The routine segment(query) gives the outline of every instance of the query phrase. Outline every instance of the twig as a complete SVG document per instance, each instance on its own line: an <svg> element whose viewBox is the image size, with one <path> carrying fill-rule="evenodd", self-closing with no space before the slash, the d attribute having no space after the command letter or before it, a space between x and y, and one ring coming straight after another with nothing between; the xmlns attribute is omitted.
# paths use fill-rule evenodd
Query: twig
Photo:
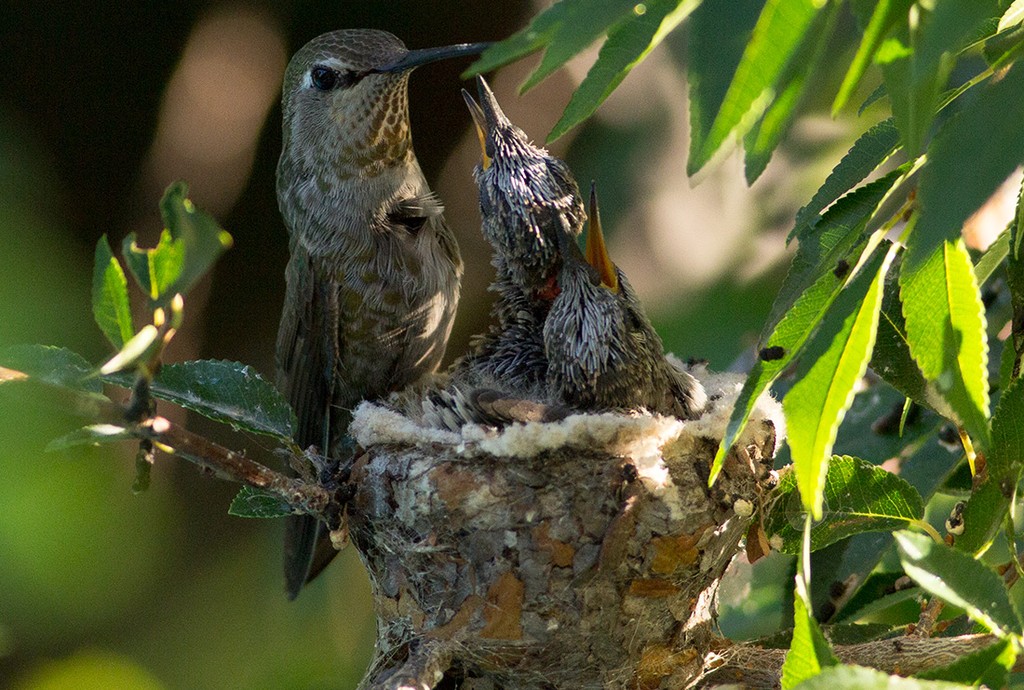
<svg viewBox="0 0 1024 690"><path fill-rule="evenodd" d="M901 637L847 646L837 646L834 651L842 663L866 666L889 674L912 675L927 670L948 665L967 655L999 642L994 635L968 635L954 638L929 638ZM707 671L690 688L710 688L740 682L747 688L778 688L782 664L785 660L786 650L760 648L752 645L738 644L718 653L714 664L706 664Z"/></svg>
<svg viewBox="0 0 1024 690"><path fill-rule="evenodd" d="M922 609L918 623L913 627L912 631L908 631L908 636L912 636L920 638L929 638L933 633L938 617L941 613L944 607L944 602L937 597L932 597Z"/></svg>
<svg viewBox="0 0 1024 690"><path fill-rule="evenodd" d="M296 511L324 519L332 528L336 528L341 509L332 493L322 486L288 476L190 431L161 416L140 414L140 410L149 407L141 403L148 394L136 385L129 406L123 406L113 402L104 396L37 380L15 370L0 368L0 381L19 381L36 384L37 388L54 398L53 405L70 411L77 416L119 426L142 442L153 444L157 449L190 462L219 478L239 483L271 493Z"/></svg>

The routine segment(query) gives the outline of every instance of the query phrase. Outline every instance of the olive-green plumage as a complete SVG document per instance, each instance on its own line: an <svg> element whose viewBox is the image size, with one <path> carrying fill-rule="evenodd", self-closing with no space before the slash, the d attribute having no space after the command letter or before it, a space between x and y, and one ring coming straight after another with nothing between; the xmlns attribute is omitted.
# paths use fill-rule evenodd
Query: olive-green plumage
<svg viewBox="0 0 1024 690"><path fill-rule="evenodd" d="M407 86L410 70L426 62L481 51L481 44L410 52L393 34L374 30L340 30L313 39L292 58L285 75L283 90L283 148L277 171L277 198L290 238L286 296L278 335L276 358L278 383L294 408L298 421L296 440L303 447L315 446L329 460L316 468L317 480L330 484L344 455L351 410L360 400L378 398L418 380L436 369L445 349L458 297L462 266L456 242L444 220L441 203L428 186L413 151L408 114ZM308 516L289 517L285 548L286 589L292 598L334 555L321 523Z"/></svg>

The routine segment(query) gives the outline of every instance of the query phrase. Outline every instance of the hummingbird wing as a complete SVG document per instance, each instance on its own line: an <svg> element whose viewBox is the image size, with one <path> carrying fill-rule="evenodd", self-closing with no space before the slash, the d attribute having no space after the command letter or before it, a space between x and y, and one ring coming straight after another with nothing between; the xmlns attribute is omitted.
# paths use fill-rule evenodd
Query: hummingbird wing
<svg viewBox="0 0 1024 690"><path fill-rule="evenodd" d="M279 328L276 353L278 386L289 401L297 417L296 443L304 449L314 445L323 455L331 452L331 412L335 389L335 371L339 357L338 311L336 281L321 261L309 255L301 243L294 242L289 263L286 270L286 300ZM309 578L317 544L326 528L315 518L306 514L286 517L284 557L287 595L293 600Z"/></svg>

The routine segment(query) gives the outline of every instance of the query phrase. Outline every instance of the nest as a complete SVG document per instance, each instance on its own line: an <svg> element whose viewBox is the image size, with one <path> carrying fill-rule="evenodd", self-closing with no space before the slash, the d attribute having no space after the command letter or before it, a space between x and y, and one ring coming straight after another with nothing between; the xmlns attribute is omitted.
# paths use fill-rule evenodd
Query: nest
<svg viewBox="0 0 1024 690"><path fill-rule="evenodd" d="M768 397L758 402L744 434L728 456L721 476L711 489L706 480L743 377L710 373L700 367L693 370L712 400L703 417L690 421L642 413L575 414L557 422L516 424L500 430L471 424L456 432L431 428L379 404L363 403L355 412L351 430L364 451L350 474L354 495L349 507L349 533L370 574L378 619L376 658L361 687L551 688L682 687L698 675L714 642L714 598L718 583L773 481L772 462L782 431L780 406Z"/></svg>

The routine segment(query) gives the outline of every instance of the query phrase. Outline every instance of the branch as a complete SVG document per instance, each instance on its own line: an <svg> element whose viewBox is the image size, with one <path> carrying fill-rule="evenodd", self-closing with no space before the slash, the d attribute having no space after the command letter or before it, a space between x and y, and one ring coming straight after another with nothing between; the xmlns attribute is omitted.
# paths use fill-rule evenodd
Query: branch
<svg viewBox="0 0 1024 690"><path fill-rule="evenodd" d="M911 675L946 666L963 657L998 642L998 637L987 634L946 638L925 638L906 636L852 645L835 647L834 651L842 663L870 667L890 674ZM771 649L739 644L710 656L705 662L706 672L690 688L710 688L739 683L748 688L779 688L782 668L786 654L785 649Z"/></svg>
<svg viewBox="0 0 1024 690"><path fill-rule="evenodd" d="M187 430L164 417L147 412L148 386L136 383L129 404L122 406L103 396L35 379L19 371L0 367L0 383L18 381L33 384L49 398L48 403L56 408L69 410L75 415L91 421L116 425L140 441L151 443L162 452L182 458L221 479L235 482L270 493L297 512L312 515L331 523L330 518L341 514L341 507L332 493L324 487L283 474L245 456L244 452L237 452Z"/></svg>

